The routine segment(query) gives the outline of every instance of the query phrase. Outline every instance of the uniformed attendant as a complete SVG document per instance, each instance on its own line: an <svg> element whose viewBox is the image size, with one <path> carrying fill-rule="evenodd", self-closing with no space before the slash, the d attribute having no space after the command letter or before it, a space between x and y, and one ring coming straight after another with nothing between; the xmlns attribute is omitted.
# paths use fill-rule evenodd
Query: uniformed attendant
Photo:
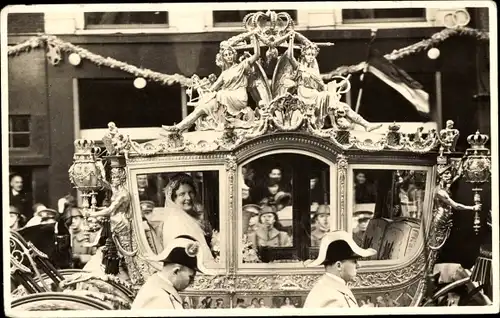
<svg viewBox="0 0 500 318"><path fill-rule="evenodd" d="M282 226L279 220L274 206L265 205L261 207L259 218L260 225L255 232L249 234L248 238L252 245L257 248L262 247L286 247L293 246L289 236L287 232L282 231Z"/></svg>
<svg viewBox="0 0 500 318"><path fill-rule="evenodd" d="M312 217L312 222L315 226L314 230L311 233L311 247L319 247L322 239L330 230L329 217L330 219L330 209L328 205L320 205L314 214L313 219Z"/></svg>
<svg viewBox="0 0 500 318"><path fill-rule="evenodd" d="M350 233L343 231L334 231L326 234L321 241L318 258L307 266L314 267L324 265L325 269L325 273L314 286L308 295L303 308L336 308L359 307L355 298L347 284L355 278L358 266L357 259L373 256L377 252L373 249L363 249L356 245Z"/></svg>
<svg viewBox="0 0 500 318"><path fill-rule="evenodd" d="M163 262L163 266L162 270L150 276L146 282L139 291L132 305L131 309L183 309L183 301L178 292L182 291L192 284L197 271L207 275L214 275L211 271L205 268L202 263L203 259L202 253L199 246L199 242L189 236L180 236L173 239L169 245L159 254L151 258L152 261L158 261Z"/></svg>
<svg viewBox="0 0 500 318"><path fill-rule="evenodd" d="M369 224L370 220L373 219L375 207L375 204L369 203L367 204L356 204L354 208L353 218L356 220L356 225L353 229L353 238L357 245L363 247L364 240L365 234Z"/></svg>

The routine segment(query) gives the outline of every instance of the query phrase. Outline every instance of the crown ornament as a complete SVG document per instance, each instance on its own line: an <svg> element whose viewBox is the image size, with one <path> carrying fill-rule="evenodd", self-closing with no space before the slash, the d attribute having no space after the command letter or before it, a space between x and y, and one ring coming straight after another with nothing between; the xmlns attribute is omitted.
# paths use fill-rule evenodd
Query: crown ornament
<svg viewBox="0 0 500 318"><path fill-rule="evenodd" d="M389 131L394 132L398 132L400 130L401 126L402 125L400 125L395 122L391 124L390 123L389 128L388 126Z"/></svg>
<svg viewBox="0 0 500 318"><path fill-rule="evenodd" d="M469 143L470 147L470 148L466 150L466 155L487 155L491 154L489 149L485 147L485 145L489 140L489 139L488 135L482 134L481 134L478 129L475 134L472 134L467 137L467 142Z"/></svg>
<svg viewBox="0 0 500 318"><path fill-rule="evenodd" d="M95 149L95 144L93 140L85 139L78 139L74 141L75 153L76 154L74 155L79 154L85 155L92 154Z"/></svg>

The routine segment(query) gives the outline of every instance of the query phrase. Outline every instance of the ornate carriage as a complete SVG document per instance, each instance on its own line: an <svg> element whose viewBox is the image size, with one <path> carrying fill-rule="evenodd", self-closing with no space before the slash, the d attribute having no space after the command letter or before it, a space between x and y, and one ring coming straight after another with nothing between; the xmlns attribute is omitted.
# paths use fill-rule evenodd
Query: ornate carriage
<svg viewBox="0 0 500 318"><path fill-rule="evenodd" d="M63 297L77 297L78 308L91 307L96 309L129 308L136 291L158 267L148 257L164 249L166 235L201 231L211 254L207 257L209 267L217 272L216 276L197 275L193 285L182 293L186 307L202 308L220 298L227 309L262 300L261 307L302 306L305 297L324 269L307 266L318 254L318 241L326 231L343 230L353 233L359 245L375 248L378 252L373 258L361 260L358 276L351 286L359 304L382 301L388 306L419 306L444 294L450 287L437 292L429 278L434 274L436 244L446 240L447 227L435 227L442 220L436 217L434 189L443 167L455 167L456 174L478 184L487 182L489 175L489 153L484 146L488 137L478 133L468 138L472 148L460 162L453 148L459 133L451 125L439 132L435 130L406 132L396 123L379 127L366 126L365 132L357 129L354 124L363 121L351 114L339 97L349 89L348 77L317 89L328 100L323 105L307 103L299 91L305 76L295 77L291 52L294 48L292 36L301 40L303 47L317 47L295 31L286 14L260 13L246 17L244 22L248 32L221 44L221 57L229 46L233 52L248 47L244 40L253 36L257 52L262 44L268 47L267 58L278 57L278 47L289 47L280 57L270 86L261 63L247 53L238 63L251 62L243 72L253 79L248 81L248 89L256 104L228 110L220 101L239 99L230 94L221 97L210 85L217 87L217 80L194 78L192 88L200 93L196 105L202 110L174 127L165 127L165 135L140 144L120 132L113 122L109 124L109 132L103 139L106 150L97 149L94 141L76 140L75 163L70 170L71 180L82 193L87 216L99 220L106 239L101 255L106 261L105 271L95 274L89 267L82 271L63 271L53 277L39 277L33 281L56 280L58 292L43 290L27 290L31 295L19 297L12 305L17 308L32 310L50 298L52 310ZM188 174L196 186L196 199L199 208L196 223L176 223L169 220L164 189L174 174ZM105 186L114 192L107 207L99 208L95 193ZM274 218L264 232L263 206L271 207ZM453 284L477 286L467 275ZM110 266L114 257L122 259L121 265ZM148 212L141 205L146 201L154 205ZM373 180L371 187L364 184L359 178ZM479 292L482 303L490 303L485 295ZM126 267L126 276L121 276L120 266ZM214 99L216 108L206 106ZM27 271L18 265L13 271ZM196 130L183 132L195 124Z"/></svg>

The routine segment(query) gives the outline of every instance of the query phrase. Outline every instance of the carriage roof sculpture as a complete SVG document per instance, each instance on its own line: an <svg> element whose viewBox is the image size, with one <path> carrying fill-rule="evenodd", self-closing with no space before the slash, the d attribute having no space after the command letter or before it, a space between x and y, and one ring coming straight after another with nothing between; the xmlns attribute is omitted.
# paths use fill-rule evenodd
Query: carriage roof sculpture
<svg viewBox="0 0 500 318"><path fill-rule="evenodd" d="M43 305L49 310L57 308L96 309L129 309L136 291L156 268L140 248L141 238L137 231L137 222L132 221L133 205L127 184L127 168L147 163L151 166L195 165L203 161L223 165L227 172L229 217L233 218L237 183L237 165L258 153L280 148L306 151L317 154L336 164L338 189L338 210L346 215L347 195L346 183L348 166L351 162L417 164L437 167L438 178L452 168L455 175L475 184L475 201L480 202L480 185L488 181L490 170L489 152L484 146L489 138L478 132L467 139L471 147L462 159L456 159L455 146L459 134L450 120L442 131L418 129L415 133L400 132L401 124L394 123L385 131L356 114L340 97L350 89L349 77L339 76L326 85L321 79L316 58L320 47L332 43L313 43L293 28L293 22L288 14L267 11L247 15L243 21L246 32L222 42L216 61L223 71L218 78L213 75L204 78L194 75L187 93L194 111L178 125L163 127L163 133L157 139L140 143L121 133L113 121L108 124L109 130L102 140L106 149L97 148L93 140L75 140L74 163L69 172L70 180L81 192L87 216L99 218L109 233L99 244L105 245L106 274L101 275L75 270L57 270L50 263L47 256L16 233L11 239L11 273L21 286L14 293L13 307L23 310L35 310ZM436 296L425 297L432 288L427 278L433 271L436 255L427 253L427 235L434 244L443 240L445 228L436 227L436 219L422 225L424 234L417 253L409 259L386 268L374 267L361 272L353 287L365 292L371 289L398 288L413 295L410 306L421 306L424 299L436 300ZM216 277L198 277L193 288L198 291L226 291L234 294L239 288L249 290L285 290L308 291L320 272L286 270L267 275L237 275L233 257L229 255L228 269ZM104 187L113 188L112 201L120 202L122 210L109 207L97 208L95 194ZM121 255L130 271L128 282L118 278L111 262L116 255ZM265 68L277 59L271 80L267 78ZM118 215L125 226L115 231L112 218ZM111 166L111 183L104 170L106 162ZM266 47L265 59L261 58L261 46ZM330 126L325 125L325 118L330 118ZM49 283L57 284L54 292ZM476 228L480 216L476 213ZM254 49L253 55L245 50ZM461 284L471 283L464 279Z"/></svg>

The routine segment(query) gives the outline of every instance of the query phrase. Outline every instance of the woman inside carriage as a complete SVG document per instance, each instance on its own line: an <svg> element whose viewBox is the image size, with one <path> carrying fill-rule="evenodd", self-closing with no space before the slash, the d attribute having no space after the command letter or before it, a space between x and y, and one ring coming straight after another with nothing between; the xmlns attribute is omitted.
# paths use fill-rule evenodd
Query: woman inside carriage
<svg viewBox="0 0 500 318"><path fill-rule="evenodd" d="M165 218L163 219L162 240L162 244L165 248L176 237L183 235L188 235L196 239L200 244L200 248L203 252L204 258L204 263L209 266L215 263L209 244L211 240L211 230L207 225L203 217L203 211L199 209L202 206L196 203L197 192L195 184L191 176L184 174L178 174L171 179L165 190Z"/></svg>

